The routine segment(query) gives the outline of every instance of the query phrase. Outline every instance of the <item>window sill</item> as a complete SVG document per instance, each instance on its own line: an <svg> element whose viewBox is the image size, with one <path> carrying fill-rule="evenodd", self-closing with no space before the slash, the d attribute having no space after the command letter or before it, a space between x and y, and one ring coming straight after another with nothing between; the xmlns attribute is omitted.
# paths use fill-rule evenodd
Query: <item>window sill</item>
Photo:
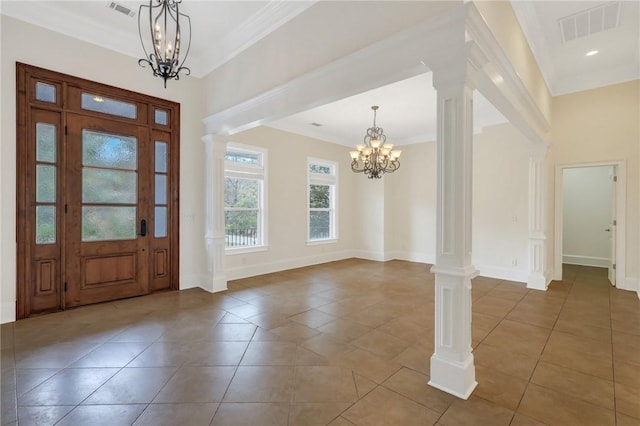
<svg viewBox="0 0 640 426"><path fill-rule="evenodd" d="M309 240L307 240L307 246L321 245L326 244L334 244L338 242L338 238L331 238L329 239Z"/></svg>
<svg viewBox="0 0 640 426"><path fill-rule="evenodd" d="M235 255L251 253L268 251L268 246L256 246L255 247L251 247L229 248L225 248L225 255Z"/></svg>

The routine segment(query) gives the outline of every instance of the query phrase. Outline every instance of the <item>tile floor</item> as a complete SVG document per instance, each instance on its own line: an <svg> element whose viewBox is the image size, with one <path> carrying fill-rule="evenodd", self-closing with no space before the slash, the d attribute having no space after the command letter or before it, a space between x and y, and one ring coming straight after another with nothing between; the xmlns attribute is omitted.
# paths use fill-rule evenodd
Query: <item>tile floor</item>
<svg viewBox="0 0 640 426"><path fill-rule="evenodd" d="M640 302L636 294L611 288L602 269L566 266L564 282L553 282L547 292L529 291L521 284L479 277L473 281L473 342L479 386L466 402L428 386L429 358L433 349L433 278L426 265L397 261L379 263L354 259L235 281L227 292L212 295L198 289L160 294L87 307L3 325L1 329L2 425L138 425L448 425L640 425Z"/></svg>

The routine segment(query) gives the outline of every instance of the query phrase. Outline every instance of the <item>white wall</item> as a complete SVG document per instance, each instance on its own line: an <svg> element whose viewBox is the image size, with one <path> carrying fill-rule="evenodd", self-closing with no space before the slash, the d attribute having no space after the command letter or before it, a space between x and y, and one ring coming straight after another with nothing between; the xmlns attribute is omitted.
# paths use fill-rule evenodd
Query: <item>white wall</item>
<svg viewBox="0 0 640 426"><path fill-rule="evenodd" d="M484 128L482 133L474 135L473 186L473 238L472 245L473 263L483 276L496 277L526 282L528 274L528 218L529 161L528 140L516 129L510 123Z"/></svg>
<svg viewBox="0 0 640 426"><path fill-rule="evenodd" d="M225 257L227 277L233 279L352 257L354 242L354 229L353 225L355 205L353 184L354 178L349 165L348 148L334 144L266 127L260 127L234 135L231 139L234 142L266 148L268 153L267 180L268 250L241 254L227 254ZM338 163L338 242L323 244L307 244L307 157L333 161Z"/></svg>
<svg viewBox="0 0 640 426"><path fill-rule="evenodd" d="M15 65L17 61L57 71L178 102L181 106L180 237L180 275L181 289L199 285L206 273L206 260L204 256L204 190L201 183L204 178L204 144L200 141L203 134L202 119L203 98L200 79L186 77L168 83L167 90L163 88L162 80L152 76L151 71L138 66L136 58L129 57L1 15L1 88L0 99L2 111L1 119L0 170L0 198L4 204L0 229L0 323L15 320L16 280L16 203L16 80Z"/></svg>
<svg viewBox="0 0 640 426"><path fill-rule="evenodd" d="M527 203L528 199L528 153L527 140L510 123L486 127L481 133L474 135L473 162L473 265L480 270L480 275L525 282L527 277L528 219ZM395 174L383 177L389 186L384 203L393 207L391 225L393 243L385 258L395 258L430 263L435 262L436 214L436 143L430 142L402 147L401 167Z"/></svg>
<svg viewBox="0 0 640 426"><path fill-rule="evenodd" d="M604 230L610 226L612 218L613 184L611 178L613 174L613 166L601 166L563 169L563 263L590 266L607 267L610 261L611 253L611 246L610 233Z"/></svg>

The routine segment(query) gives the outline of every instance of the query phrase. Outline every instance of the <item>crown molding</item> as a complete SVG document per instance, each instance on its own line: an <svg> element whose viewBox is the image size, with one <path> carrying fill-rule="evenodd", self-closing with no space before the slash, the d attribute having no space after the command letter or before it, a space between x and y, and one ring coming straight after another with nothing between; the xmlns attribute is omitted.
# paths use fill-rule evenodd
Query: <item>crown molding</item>
<svg viewBox="0 0 640 426"><path fill-rule="evenodd" d="M72 38L77 39L136 58L144 56L140 44L131 44L131 35L122 29L93 20L90 21L79 15L64 9L55 7L55 2L36 2L0 1L0 13L18 20L56 32ZM102 34L109 34L108 43L103 40ZM137 28L137 20L134 18L130 18ZM73 22L73 26L68 25Z"/></svg>

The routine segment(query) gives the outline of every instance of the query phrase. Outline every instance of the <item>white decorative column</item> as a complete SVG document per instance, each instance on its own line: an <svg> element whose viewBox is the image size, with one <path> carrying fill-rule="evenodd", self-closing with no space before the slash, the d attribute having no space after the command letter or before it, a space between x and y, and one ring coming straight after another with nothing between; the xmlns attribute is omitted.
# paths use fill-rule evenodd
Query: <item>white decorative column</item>
<svg viewBox="0 0 640 426"><path fill-rule="evenodd" d="M540 142L535 142L530 145L529 156L529 229L528 252L528 269L529 275L527 281L527 288L541 290L546 290L548 285L546 277L547 251L546 253L547 240L545 223L546 173L546 157L548 148L548 144Z"/></svg>
<svg viewBox="0 0 640 426"><path fill-rule="evenodd" d="M472 207L473 78L478 62L474 62L473 52L466 47L456 59L443 68L434 70L433 82L437 92L437 207L436 263L431 270L435 275L435 352L431 358L430 385L466 400L476 387L474 360L471 345L471 281L478 273L471 263Z"/></svg>
<svg viewBox="0 0 640 426"><path fill-rule="evenodd" d="M210 292L217 292L227 289L227 280L225 270L225 259L224 198L224 158L226 150L226 139L215 135L206 135L202 139L206 146L206 164L205 171L206 175L205 186L206 217L205 222L205 238L209 279L203 288Z"/></svg>

